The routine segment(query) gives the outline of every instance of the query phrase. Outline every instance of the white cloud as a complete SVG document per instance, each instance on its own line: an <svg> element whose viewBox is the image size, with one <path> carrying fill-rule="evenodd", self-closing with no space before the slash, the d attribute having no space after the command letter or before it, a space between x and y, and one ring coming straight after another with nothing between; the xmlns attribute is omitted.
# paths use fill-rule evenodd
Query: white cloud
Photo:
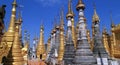
<svg viewBox="0 0 120 65"><path fill-rule="evenodd" d="M61 2L61 0L35 0L44 6L52 6L56 4L60 4Z"/></svg>

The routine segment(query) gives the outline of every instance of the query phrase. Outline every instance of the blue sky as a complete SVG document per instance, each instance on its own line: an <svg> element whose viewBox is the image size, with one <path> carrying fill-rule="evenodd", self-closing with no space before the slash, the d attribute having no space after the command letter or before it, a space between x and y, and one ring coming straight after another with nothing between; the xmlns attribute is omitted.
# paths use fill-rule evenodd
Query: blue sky
<svg viewBox="0 0 120 65"><path fill-rule="evenodd" d="M40 26L42 22L44 25L44 29L45 43L46 43L48 38L50 35L51 29L53 28L54 24L54 17L57 16L57 22L55 23L59 23L59 15L61 7L65 6L64 7L64 14L65 24L67 23L66 18L66 16L65 18L68 8L68 0L17 0L18 5L22 5L23 7L21 8L22 12L23 23L22 26L22 31L27 30L30 34L31 43L32 45L32 41L35 36L39 37L40 30ZM119 10L120 3L119 5L120 1L120 0L83 0L85 4L86 7L85 12L85 16L87 20L87 28L91 30L92 21L93 9L93 2L97 3L96 4L96 6L97 12L100 18L100 27L102 31L103 26L107 27L107 30L110 31L110 11L112 11L112 16L115 24L120 24L120 8ZM6 9L6 13L5 20L6 26L8 26L10 20L11 10L12 6L11 8L11 2L12 4L13 0L1 0L0 3L0 5L5 4L7 5ZM79 0L72 0L72 9L74 10L75 16L75 25L78 21L78 12L76 10L76 5L78 1Z"/></svg>

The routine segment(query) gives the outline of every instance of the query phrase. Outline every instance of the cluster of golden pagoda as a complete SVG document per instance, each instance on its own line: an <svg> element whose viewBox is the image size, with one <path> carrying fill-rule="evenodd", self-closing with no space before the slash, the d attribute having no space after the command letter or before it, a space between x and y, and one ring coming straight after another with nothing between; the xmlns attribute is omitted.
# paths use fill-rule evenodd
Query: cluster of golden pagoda
<svg viewBox="0 0 120 65"><path fill-rule="evenodd" d="M9 23L8 31L4 33L1 43L4 43L4 40L8 41L7 42L7 46L8 44L9 50L5 52L9 54L5 55L7 57L6 61L8 62L4 64L7 65L23 65L23 61L24 61L22 54L21 47L20 36L19 32L21 23L22 23L22 19L20 18L19 17L17 21L16 18L16 9L17 5L16 0L14 0L13 5L12 3L13 9L12 7L12 12L10 20L10 25Z"/></svg>

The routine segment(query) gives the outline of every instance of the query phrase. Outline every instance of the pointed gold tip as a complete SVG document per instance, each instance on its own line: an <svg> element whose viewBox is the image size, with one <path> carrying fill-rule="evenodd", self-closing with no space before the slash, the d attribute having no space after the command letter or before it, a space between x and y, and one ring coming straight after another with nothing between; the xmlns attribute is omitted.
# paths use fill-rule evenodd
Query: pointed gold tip
<svg viewBox="0 0 120 65"><path fill-rule="evenodd" d="M68 5L68 11L70 14L71 10L71 0L69 0Z"/></svg>
<svg viewBox="0 0 120 65"><path fill-rule="evenodd" d="M79 0L79 3L82 4L83 3L82 0Z"/></svg>
<svg viewBox="0 0 120 65"><path fill-rule="evenodd" d="M71 7L71 0L69 0L68 3L68 10L70 13Z"/></svg>
<svg viewBox="0 0 120 65"><path fill-rule="evenodd" d="M93 18L93 22L99 22L100 20L98 15L96 11L96 7L94 3L93 8L94 6L94 13Z"/></svg>
<svg viewBox="0 0 120 65"><path fill-rule="evenodd" d="M40 58L40 54L42 54L43 55L45 51L44 40L44 32L43 27L44 29L43 23L40 27L40 32L39 41L37 47L37 57ZM38 38L37 37L37 39L38 39Z"/></svg>
<svg viewBox="0 0 120 65"><path fill-rule="evenodd" d="M73 18L74 16L71 5L72 0L69 0L68 3L68 12L66 16L67 20L68 18L69 17Z"/></svg>
<svg viewBox="0 0 120 65"><path fill-rule="evenodd" d="M16 0L14 0L13 2L14 3L12 4L17 6Z"/></svg>

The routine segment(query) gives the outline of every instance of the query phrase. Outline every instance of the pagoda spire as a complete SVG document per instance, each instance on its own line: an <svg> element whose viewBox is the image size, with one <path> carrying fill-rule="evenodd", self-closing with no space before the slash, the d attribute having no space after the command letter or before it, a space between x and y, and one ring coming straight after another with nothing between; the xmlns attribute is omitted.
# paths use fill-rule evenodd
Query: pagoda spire
<svg viewBox="0 0 120 65"><path fill-rule="evenodd" d="M16 9L17 5L16 0L14 0L12 4L12 11L11 15L10 22L7 32L5 32L4 37L7 41L10 41L8 42L7 43L9 48L10 48L13 42L15 30L15 26L16 16Z"/></svg>
<svg viewBox="0 0 120 65"><path fill-rule="evenodd" d="M94 40L94 43L93 52L95 56L97 59L97 64L105 65L109 65L108 62L109 55L108 54L105 49L104 45L103 45L101 36L100 32L100 28L98 27L100 27L99 22L100 22L99 18L96 13L95 11L93 17L96 19L93 19L93 23L94 27L93 30L94 28L94 38L93 36ZM106 61L107 62L104 61L105 59ZM96 9L95 10L96 12ZM96 16L96 17L95 18L95 16Z"/></svg>
<svg viewBox="0 0 120 65"><path fill-rule="evenodd" d="M37 46L37 57L40 58L40 55L44 56L42 55L46 52L45 51L44 38L44 29L43 25L41 25L40 32L40 37L39 42ZM42 57L42 58L43 58L44 57Z"/></svg>
<svg viewBox="0 0 120 65"><path fill-rule="evenodd" d="M92 20L94 22L99 22L100 20L98 15L96 11L96 7L94 3L94 14Z"/></svg>
<svg viewBox="0 0 120 65"><path fill-rule="evenodd" d="M79 29L78 34L79 32L77 43L77 49L76 49L74 61L73 61L75 65L96 65L97 63L95 57L94 57L89 44L88 42L87 35L86 22L84 14L85 5L83 4L82 0L79 0L76 8L79 13L79 26L78 24L79 28L78 31Z"/></svg>
<svg viewBox="0 0 120 65"><path fill-rule="evenodd" d="M8 29L8 31L7 32L12 34L13 35L15 30L14 26L15 27L16 14L16 9L17 5L16 0L14 0L13 4L11 5L13 6L12 11L10 22Z"/></svg>
<svg viewBox="0 0 120 65"><path fill-rule="evenodd" d="M15 22L15 26L18 26L19 28L19 34L21 45L21 49L22 47L22 28L21 30L22 23L22 19L21 14L19 9L18 15L18 19L16 21L18 22Z"/></svg>
<svg viewBox="0 0 120 65"><path fill-rule="evenodd" d="M69 0L68 5L68 12L66 16L67 20L70 16L71 19L71 23L72 29L71 28L72 32L72 37L75 49L76 47L75 34L74 21L74 13L72 9L72 5L71 4L72 0Z"/></svg>
<svg viewBox="0 0 120 65"><path fill-rule="evenodd" d="M94 9L94 13L92 19L92 45L91 43L92 47L92 51L93 50L94 42L95 37L94 39L95 33L95 28L94 30L95 26L94 24L100 22L100 20L96 10L96 6L94 2L93 4Z"/></svg>
<svg viewBox="0 0 120 65"><path fill-rule="evenodd" d="M19 23L16 23L15 30L15 34L13 35L15 35L13 44L8 55L8 60L6 64L7 65L23 65L23 58L21 48L20 39L19 35L20 37L19 32L19 28L20 30L19 25Z"/></svg>
<svg viewBox="0 0 120 65"><path fill-rule="evenodd" d="M60 18L61 25L60 23L60 46L58 54L58 61L62 61L63 60L64 50L64 41L65 43L64 36L64 12L62 8Z"/></svg>
<svg viewBox="0 0 120 65"><path fill-rule="evenodd" d="M75 30L74 21L74 13L72 9L72 5L71 4L72 0L70 0L69 3L70 5L69 6L72 14L71 18L72 28L72 37L74 44L75 49L76 47L76 41L75 36L76 38L75 34Z"/></svg>
<svg viewBox="0 0 120 65"><path fill-rule="evenodd" d="M65 65L73 64L72 60L73 61L75 51L74 44L72 37L72 25L71 18L73 18L73 14L71 12L70 14L68 10L69 15L68 13L66 16L66 18L68 22L67 23L67 36L65 48L64 53L64 58L63 59L65 63ZM70 7L71 0L69 0L69 5ZM68 7L68 9L69 9L69 8Z"/></svg>
<svg viewBox="0 0 120 65"><path fill-rule="evenodd" d="M71 0L69 0L68 7L68 13L69 13L73 12L71 10Z"/></svg>
<svg viewBox="0 0 120 65"><path fill-rule="evenodd" d="M68 12L66 16L66 18L70 18L69 17L73 18L74 16L71 5L72 0L69 0L68 5Z"/></svg>
<svg viewBox="0 0 120 65"><path fill-rule="evenodd" d="M20 11L20 7L19 5L18 17L18 18L20 25L23 21L22 18L21 9Z"/></svg>
<svg viewBox="0 0 120 65"><path fill-rule="evenodd" d="M18 18L17 21L19 22L15 22L15 24L18 23L19 24L19 28L21 29L19 29L20 41L22 41L22 28L21 30L22 22L23 22L21 14L20 7L19 8L18 14Z"/></svg>

